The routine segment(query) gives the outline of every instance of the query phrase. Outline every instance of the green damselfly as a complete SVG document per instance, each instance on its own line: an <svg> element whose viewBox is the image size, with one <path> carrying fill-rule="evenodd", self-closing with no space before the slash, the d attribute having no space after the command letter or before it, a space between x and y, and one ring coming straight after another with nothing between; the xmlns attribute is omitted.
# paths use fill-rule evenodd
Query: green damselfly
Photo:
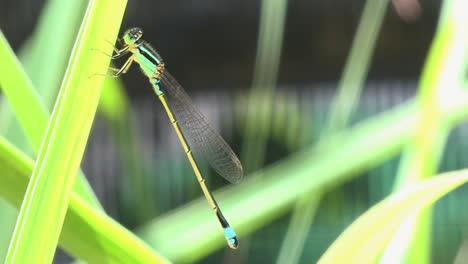
<svg viewBox="0 0 468 264"><path fill-rule="evenodd" d="M235 233L222 213L215 199L207 187L204 178L192 153L192 147L203 155L218 174L233 183L238 183L243 177L242 165L236 155L224 140L206 120L204 116L194 105L179 83L175 80L165 68L162 58L150 45L141 38L143 34L142 29L134 27L127 30L120 40L120 47L115 48L115 54L111 58L116 59L127 54L131 54L121 68L110 68L115 71L113 76L117 77L126 73L134 62L138 63L144 74L149 80L154 90L164 107L190 163L200 185L205 197L212 208L224 231L225 237L229 246L235 250L238 246L238 240Z"/></svg>

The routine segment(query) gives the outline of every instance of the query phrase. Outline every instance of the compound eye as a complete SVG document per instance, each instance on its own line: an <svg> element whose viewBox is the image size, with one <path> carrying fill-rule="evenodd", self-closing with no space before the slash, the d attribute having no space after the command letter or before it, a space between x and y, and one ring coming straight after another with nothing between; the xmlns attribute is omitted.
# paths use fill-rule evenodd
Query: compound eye
<svg viewBox="0 0 468 264"><path fill-rule="evenodd" d="M141 38L143 33L141 29L139 28L132 28L128 30L127 30L123 38L122 38L123 40L127 45L135 43Z"/></svg>
<svg viewBox="0 0 468 264"><path fill-rule="evenodd" d="M135 29L131 31L130 34L129 33L131 39L137 41L135 40L139 40L141 38L142 34L142 33L141 29Z"/></svg>

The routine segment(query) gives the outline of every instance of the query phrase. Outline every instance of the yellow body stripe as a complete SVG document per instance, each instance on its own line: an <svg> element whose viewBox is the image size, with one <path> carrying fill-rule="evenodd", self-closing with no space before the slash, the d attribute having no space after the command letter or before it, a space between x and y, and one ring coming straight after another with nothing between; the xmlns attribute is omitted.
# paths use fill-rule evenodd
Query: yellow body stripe
<svg viewBox="0 0 468 264"><path fill-rule="evenodd" d="M218 209L206 185L205 180L200 171L198 165L195 160L193 156L192 152L185 138L180 129L179 125L172 112L168 104L164 93L158 96L177 134L179 140L187 156L196 176L204 194L210 205L216 213Z"/></svg>

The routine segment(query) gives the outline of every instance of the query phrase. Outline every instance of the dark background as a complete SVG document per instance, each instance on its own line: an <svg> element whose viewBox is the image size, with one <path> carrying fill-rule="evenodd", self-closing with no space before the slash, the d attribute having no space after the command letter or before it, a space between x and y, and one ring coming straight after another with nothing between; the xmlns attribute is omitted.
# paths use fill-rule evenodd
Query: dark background
<svg viewBox="0 0 468 264"><path fill-rule="evenodd" d="M260 1L245 0L235 1L217 0L183 1L162 1L141 0L129 1L121 31L132 26L140 26L144 31L144 38L156 48L162 56L168 68L185 87L190 86L190 89L212 89L219 86L244 89L250 86L254 69L260 9ZM332 1L322 0L313 1L289 0L279 77L279 84L299 84L329 81L334 82L340 77L362 10L364 1L336 0ZM368 79L415 79L419 75L435 29L441 1L427 0L421 2L421 15L413 21L406 21L399 17L393 7L388 8L385 20L377 44ZM34 0L0 0L0 27L16 50L21 44L32 31L44 1ZM127 82L138 83L138 87L146 85L146 80L134 73L124 77ZM132 88L129 92L134 95L147 94L148 90Z"/></svg>

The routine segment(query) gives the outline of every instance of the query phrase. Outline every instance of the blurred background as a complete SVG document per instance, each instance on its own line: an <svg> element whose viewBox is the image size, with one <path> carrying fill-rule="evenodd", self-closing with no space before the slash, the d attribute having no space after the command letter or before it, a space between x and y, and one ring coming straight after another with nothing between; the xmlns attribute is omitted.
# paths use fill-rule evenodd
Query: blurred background
<svg viewBox="0 0 468 264"><path fill-rule="evenodd" d="M245 168L245 180L275 163L320 143L320 138L412 100L415 96L419 78L437 25L441 2L433 0L366 1L362 0L270 1L240 0L159 1L140 0L129 1L121 30L137 25L144 30L143 38L154 45L165 61L167 68L184 87L196 104L239 156ZM116 85L122 89L115 93L124 106L118 111L109 111L104 101L96 119L82 164L82 168L107 213L130 229L137 229L154 219L201 197L202 193L168 119L145 77L134 67ZM294 223L294 204L258 224L254 231L241 236L241 247L236 253L222 246L196 260L201 263L280 263L287 251L282 244L289 239L299 242L302 249L295 253L298 263L315 262L346 227L370 207L391 193L400 157L394 154L383 162L353 172L354 178L327 190L320 200L303 206L314 211L307 222L306 237L293 238L288 231ZM68 4L52 0L0 0L0 28L28 69L27 61L56 69L55 79L36 72L29 74L51 110L66 65L73 41L86 6L82 3ZM465 236L467 213L457 210L466 191L460 188L437 204L434 216L432 259L434 263L446 263L454 260ZM451 133L440 166L440 172L466 167L466 126L460 126ZM350 113L333 118L332 103L339 89L354 85L358 91L348 97ZM216 190L230 184L214 173L204 161L200 159L211 189ZM49 29L55 31L55 36L41 41L48 43L39 55L30 53L30 45ZM21 132L13 122L4 132L26 152L33 155L21 137ZM56 255L56 263L66 263L71 260L63 251ZM357 43L354 58L357 63L350 65L353 43ZM64 46L63 54L47 55ZM58 19L65 22L70 24L57 26ZM57 15L57 10L66 10Z"/></svg>

